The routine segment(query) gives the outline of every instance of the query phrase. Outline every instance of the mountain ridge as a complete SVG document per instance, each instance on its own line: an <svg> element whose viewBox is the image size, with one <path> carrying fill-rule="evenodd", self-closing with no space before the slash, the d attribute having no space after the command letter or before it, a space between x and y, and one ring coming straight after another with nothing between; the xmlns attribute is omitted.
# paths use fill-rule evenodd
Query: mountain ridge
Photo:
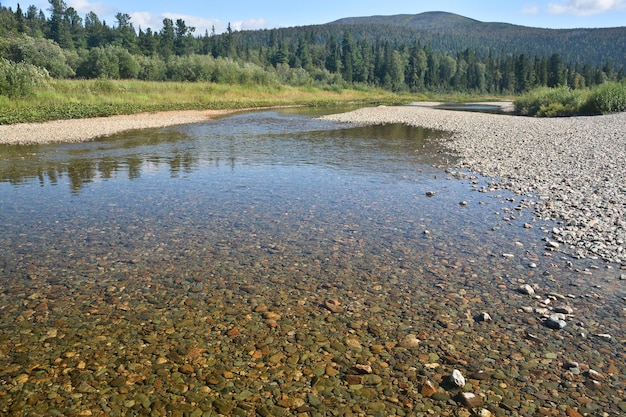
<svg viewBox="0 0 626 417"><path fill-rule="evenodd" d="M601 28L584 27L566 28L549 28L520 25L504 22L486 22L475 19L454 13L442 11L431 11L414 14L378 15L341 18L331 22L325 23L330 25L335 24L353 25L356 24L375 24L405 26L416 29L431 30L440 30L449 28L455 25L461 25L490 28L495 28L506 29L511 28L535 30L558 31L593 30L604 30L626 28L626 26L609 27Z"/></svg>
<svg viewBox="0 0 626 417"><path fill-rule="evenodd" d="M449 12L434 11L416 14L386 15L342 18L322 25L324 27L349 30L355 33L355 38L365 37L376 38L370 34L377 33L396 42L417 42L430 45L440 53L453 55L462 50L471 49L480 54L488 54L493 51L544 57L559 54L566 61L575 64L602 64L610 62L618 68L626 68L626 26L603 28L582 28L558 29L531 27L502 22L484 22Z"/></svg>

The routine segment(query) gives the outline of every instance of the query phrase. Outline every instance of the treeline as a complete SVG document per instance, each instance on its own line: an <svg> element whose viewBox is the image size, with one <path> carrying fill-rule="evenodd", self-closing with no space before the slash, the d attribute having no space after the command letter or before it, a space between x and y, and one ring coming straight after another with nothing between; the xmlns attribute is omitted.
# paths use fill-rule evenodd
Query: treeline
<svg viewBox="0 0 626 417"><path fill-rule="evenodd" d="M135 28L128 14L118 13L112 26L91 12L83 18L61 0L49 0L49 17L33 5L24 10L18 5L16 11L0 6L0 74L9 74L21 64L22 72L34 70L30 66L46 69L50 76L58 78L91 78L192 81L205 81L244 84L267 84L316 85L328 88L342 88L348 85L376 86L395 91L466 92L500 94L519 94L541 86L567 86L577 89L625 79L624 67L614 68L613 63L565 62L560 53L543 56L495 50L482 51L466 48L453 53L436 50L422 39L411 37L387 37L385 31L379 29L375 36L363 36L351 25L326 25L285 29L235 32L229 27L224 34L216 34L214 30L199 34L183 20L164 19L161 30ZM4 85L10 85L5 76ZM0 95L3 82L0 78Z"/></svg>

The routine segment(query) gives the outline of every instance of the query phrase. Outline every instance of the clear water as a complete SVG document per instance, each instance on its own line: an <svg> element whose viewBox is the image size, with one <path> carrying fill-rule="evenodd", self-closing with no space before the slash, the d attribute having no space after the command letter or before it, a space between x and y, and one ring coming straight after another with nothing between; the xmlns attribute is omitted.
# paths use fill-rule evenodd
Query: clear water
<svg viewBox="0 0 626 417"><path fill-rule="evenodd" d="M553 224L537 221L516 195L477 192L488 179L453 176L445 171L456 159L444 149L445 134L399 125L357 127L316 120L318 112L303 109L244 113L203 123L152 130L132 131L90 143L0 148L0 366L0 412L13 415L26 411L39 415L86 412L129 415L163 411L167 406L207 415L229 404L248 412L280 404L290 410L309 405L322 414L339 406L381 408L375 400L388 397L395 380L414 387L411 410L434 406L442 415L455 410L448 402L418 398L419 382L395 367L377 368L368 349L337 353L347 334L359 338L364 347L402 339L405 332L426 334L415 356L389 347L388 364L409 362L434 379L447 368L420 368L423 362L436 361L454 346L477 368L487 365L510 372L518 362L493 352L530 346L541 358L544 350L572 349L569 357L601 366L606 353L623 369L620 344L590 347L575 337L581 329L571 324L559 339L535 317L517 313L517 308L537 302L514 292L521 282L536 283L544 295L553 292L576 295L572 300L590 331L623 337L621 306L623 291L613 273L587 269L594 262L577 262L546 250L542 239ZM349 393L343 376L355 364L370 361L384 380L378 388ZM467 315L485 310L498 317L490 340L481 329L456 331ZM333 321L323 305L325 299L337 300L346 310ZM311 375L322 375L332 357L342 370L339 376L328 371L319 384ZM511 396L527 385L528 380L508 381ZM282 316L266 322L260 304ZM525 333L532 333L549 341L538 347ZM390 401L386 411L403 408L402 402ZM298 399L291 408L283 398ZM549 400L533 397L535 406ZM564 372L556 363L550 372ZM183 371L186 362L195 372Z"/></svg>

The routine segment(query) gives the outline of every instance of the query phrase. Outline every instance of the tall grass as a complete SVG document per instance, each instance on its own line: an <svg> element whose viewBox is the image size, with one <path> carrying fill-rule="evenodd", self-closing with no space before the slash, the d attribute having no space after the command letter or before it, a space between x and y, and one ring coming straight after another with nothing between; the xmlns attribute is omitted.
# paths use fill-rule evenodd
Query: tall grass
<svg viewBox="0 0 626 417"><path fill-rule="evenodd" d="M407 103L415 98L377 89L359 90L340 89L335 92L309 86L297 87L281 85L245 85L219 84L208 82L168 82L125 80L100 80L56 80L49 82L47 86L40 86L28 97L20 97L9 100L4 100L0 109L0 124L7 124L61 119L93 117L156 111L197 109L234 109L292 105L321 106L352 103L387 104Z"/></svg>
<svg viewBox="0 0 626 417"><path fill-rule="evenodd" d="M545 117L564 116L579 113L585 101L585 93L581 90L573 90L567 87L550 88L546 87L542 87L531 91L521 96L515 100L515 106L518 113L522 115L527 115Z"/></svg>
<svg viewBox="0 0 626 417"><path fill-rule="evenodd" d="M515 100L516 111L522 115L542 117L551 117L581 115L592 115L605 114L626 111L626 83L607 82L590 90L573 90L567 87L549 88L545 87L533 90L521 96Z"/></svg>
<svg viewBox="0 0 626 417"><path fill-rule="evenodd" d="M620 83L605 83L593 89L587 101L586 106L587 111L594 114L605 114L626 111L626 82Z"/></svg>

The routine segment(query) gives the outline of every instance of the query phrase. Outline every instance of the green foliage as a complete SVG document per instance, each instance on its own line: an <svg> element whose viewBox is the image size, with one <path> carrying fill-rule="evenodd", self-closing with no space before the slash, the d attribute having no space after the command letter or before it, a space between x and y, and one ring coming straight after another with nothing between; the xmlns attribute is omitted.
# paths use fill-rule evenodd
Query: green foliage
<svg viewBox="0 0 626 417"><path fill-rule="evenodd" d="M79 77L90 78L123 79L131 79L139 77L140 67L135 57L128 52L124 47L110 45L105 47L95 47L90 50L86 58L80 64L77 69L76 73Z"/></svg>
<svg viewBox="0 0 626 417"><path fill-rule="evenodd" d="M558 87L554 88L542 87L531 91L521 96L515 100L515 107L517 112L522 115L537 116L562 116L580 113L585 101L585 93L581 90L573 90L568 87Z"/></svg>
<svg viewBox="0 0 626 417"><path fill-rule="evenodd" d="M21 62L44 68L48 71L49 75L55 78L65 78L74 74L73 70L68 66L65 52L54 42L50 40L41 38L35 38L24 35L22 36L12 36L5 38L0 38L0 57L15 62Z"/></svg>
<svg viewBox="0 0 626 417"><path fill-rule="evenodd" d="M523 115L543 117L568 116L580 114L606 114L626 111L626 82L620 83L606 83L589 90L572 90L567 87L549 88L538 88L523 95L515 101L515 106L518 113Z"/></svg>
<svg viewBox="0 0 626 417"><path fill-rule="evenodd" d="M586 111L592 114L605 114L626 111L626 82L620 83L607 83L599 86L593 89L585 106Z"/></svg>
<svg viewBox="0 0 626 417"><path fill-rule="evenodd" d="M0 57L0 96L6 96L11 99L25 97L33 95L37 87L47 84L50 78L46 70L23 62L17 63L11 62Z"/></svg>

